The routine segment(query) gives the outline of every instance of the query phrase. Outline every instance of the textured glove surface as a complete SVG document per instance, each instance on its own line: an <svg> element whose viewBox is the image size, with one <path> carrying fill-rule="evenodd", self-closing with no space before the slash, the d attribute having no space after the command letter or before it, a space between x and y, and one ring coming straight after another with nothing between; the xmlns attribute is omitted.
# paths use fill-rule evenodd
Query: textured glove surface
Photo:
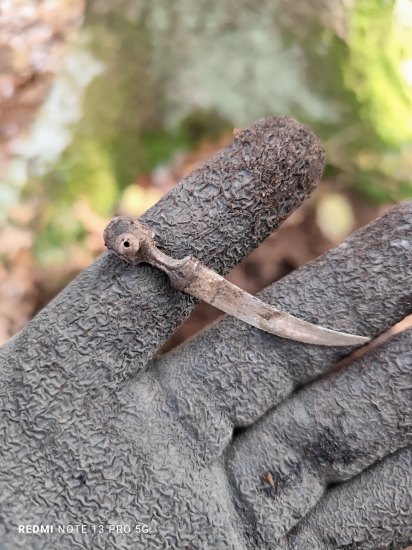
<svg viewBox="0 0 412 550"><path fill-rule="evenodd" d="M164 357L153 357L161 345L189 314L195 302L188 296L171 289L165 276L149 266L130 267L107 253L81 274L17 336L0 350L1 454L0 485L0 537L2 549L142 548L211 549L400 549L412 542L411 499L411 401L412 331L405 331L344 369L331 373L325 372L351 349L311 346L277 338L229 317ZM226 273L275 229L314 188L323 170L323 150L311 132L289 118L263 120L237 135L234 143L185 180L142 217L155 231L160 247L175 258L193 255L220 273ZM412 311L412 204L403 204L352 236L335 250L262 292L263 299L305 320L334 329L374 337ZM19 532L19 525L53 525L54 533L31 535ZM83 524L86 528L60 533L56 527Z"/></svg>

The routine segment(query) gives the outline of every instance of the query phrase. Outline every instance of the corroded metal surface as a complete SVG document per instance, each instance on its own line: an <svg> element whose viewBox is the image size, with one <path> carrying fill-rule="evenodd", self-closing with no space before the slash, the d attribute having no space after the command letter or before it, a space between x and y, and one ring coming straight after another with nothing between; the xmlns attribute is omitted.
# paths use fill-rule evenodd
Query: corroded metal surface
<svg viewBox="0 0 412 550"><path fill-rule="evenodd" d="M159 268L167 274L173 287L206 302L223 311L251 325L281 337L312 344L332 346L365 344L370 338L347 334L320 327L297 318L262 301L231 283L190 255L180 260L170 257L157 248L154 234L146 224L129 217L121 216L115 218L109 223L104 232L105 245L123 260L132 265L147 263Z"/></svg>

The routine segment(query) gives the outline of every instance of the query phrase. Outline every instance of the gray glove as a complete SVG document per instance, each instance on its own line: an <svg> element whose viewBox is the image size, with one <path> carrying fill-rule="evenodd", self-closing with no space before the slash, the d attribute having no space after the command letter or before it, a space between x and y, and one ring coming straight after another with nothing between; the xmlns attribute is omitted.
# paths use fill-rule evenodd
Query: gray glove
<svg viewBox="0 0 412 550"><path fill-rule="evenodd" d="M401 549L412 542L411 402L412 330L401 333L344 369L323 374L352 349L312 346L275 337L229 317L164 357L155 357L156 351L191 311L195 300L170 288L166 275L149 266L131 267L107 252L82 273L16 337L0 350L1 444L0 500L0 547L5 550L41 548L174 549ZM279 225L313 188L322 173L323 151L311 132L289 118L262 121L237 135L234 143L187 178L142 218L156 233L159 246L176 259L192 254L223 275ZM260 297L305 320L337 330L374 337L412 311L412 204L404 204L356 234L330 253L265 290Z"/></svg>

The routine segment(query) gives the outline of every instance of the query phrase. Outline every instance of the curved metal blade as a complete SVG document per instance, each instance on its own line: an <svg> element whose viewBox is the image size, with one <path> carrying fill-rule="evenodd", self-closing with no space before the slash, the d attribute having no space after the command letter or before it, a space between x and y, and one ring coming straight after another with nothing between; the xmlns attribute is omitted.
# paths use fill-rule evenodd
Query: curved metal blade
<svg viewBox="0 0 412 550"><path fill-rule="evenodd" d="M328 346L344 346L364 344L370 340L369 338L340 332L324 328L299 319L287 313L281 311L269 305L231 283L199 262L196 268L196 276L184 289L184 291L243 321L258 328L281 337L307 343Z"/></svg>

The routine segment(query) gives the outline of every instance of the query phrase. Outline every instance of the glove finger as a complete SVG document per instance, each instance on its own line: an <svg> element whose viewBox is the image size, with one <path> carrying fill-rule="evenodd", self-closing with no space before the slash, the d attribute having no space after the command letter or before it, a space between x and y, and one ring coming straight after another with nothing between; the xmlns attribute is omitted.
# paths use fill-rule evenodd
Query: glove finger
<svg viewBox="0 0 412 550"><path fill-rule="evenodd" d="M412 448L410 447L394 454L352 480L327 491L323 499L297 527L286 536L287 542L281 547L290 550L326 550L360 548L364 550L373 550L406 549L412 542Z"/></svg>
<svg viewBox="0 0 412 550"><path fill-rule="evenodd" d="M411 418L412 387L411 382L412 352L412 328L399 334L348 368L332 374L305 388L236 439L227 456L227 467L239 512L259 542L267 544L272 540L278 540L295 525L321 499L327 485L349 479L381 458L412 443Z"/></svg>
<svg viewBox="0 0 412 550"><path fill-rule="evenodd" d="M323 170L323 150L313 133L289 117L264 120L237 134L234 142L202 167L186 178L142 218L156 233L159 245L164 251L177 258L192 254L222 274L237 263L274 230L313 189ZM12 341L10 350L2 352L20 365L32 365L34 357L37 364L64 363L67 370L72 363L77 378L88 387L93 383L100 385L127 378L131 372L137 372L191 311L195 300L172 289L164 275L149 266L130 267L110 254L105 254L81 274Z"/></svg>
<svg viewBox="0 0 412 550"><path fill-rule="evenodd" d="M279 403L296 388L323 372L349 352L349 348L330 348L303 344L273 336L235 319L228 317L176 350L156 360L148 375L154 385L159 378L164 389L161 400L179 400L182 414L176 418L192 432L194 428L205 445L205 452L210 455L220 454L232 436L233 428L252 424L267 411ZM392 210L378 220L349 237L343 244L322 257L271 286L261 294L262 299L305 320L327 327L373 337L389 328L412 311L412 203L405 203ZM177 407L170 402L173 411Z"/></svg>

